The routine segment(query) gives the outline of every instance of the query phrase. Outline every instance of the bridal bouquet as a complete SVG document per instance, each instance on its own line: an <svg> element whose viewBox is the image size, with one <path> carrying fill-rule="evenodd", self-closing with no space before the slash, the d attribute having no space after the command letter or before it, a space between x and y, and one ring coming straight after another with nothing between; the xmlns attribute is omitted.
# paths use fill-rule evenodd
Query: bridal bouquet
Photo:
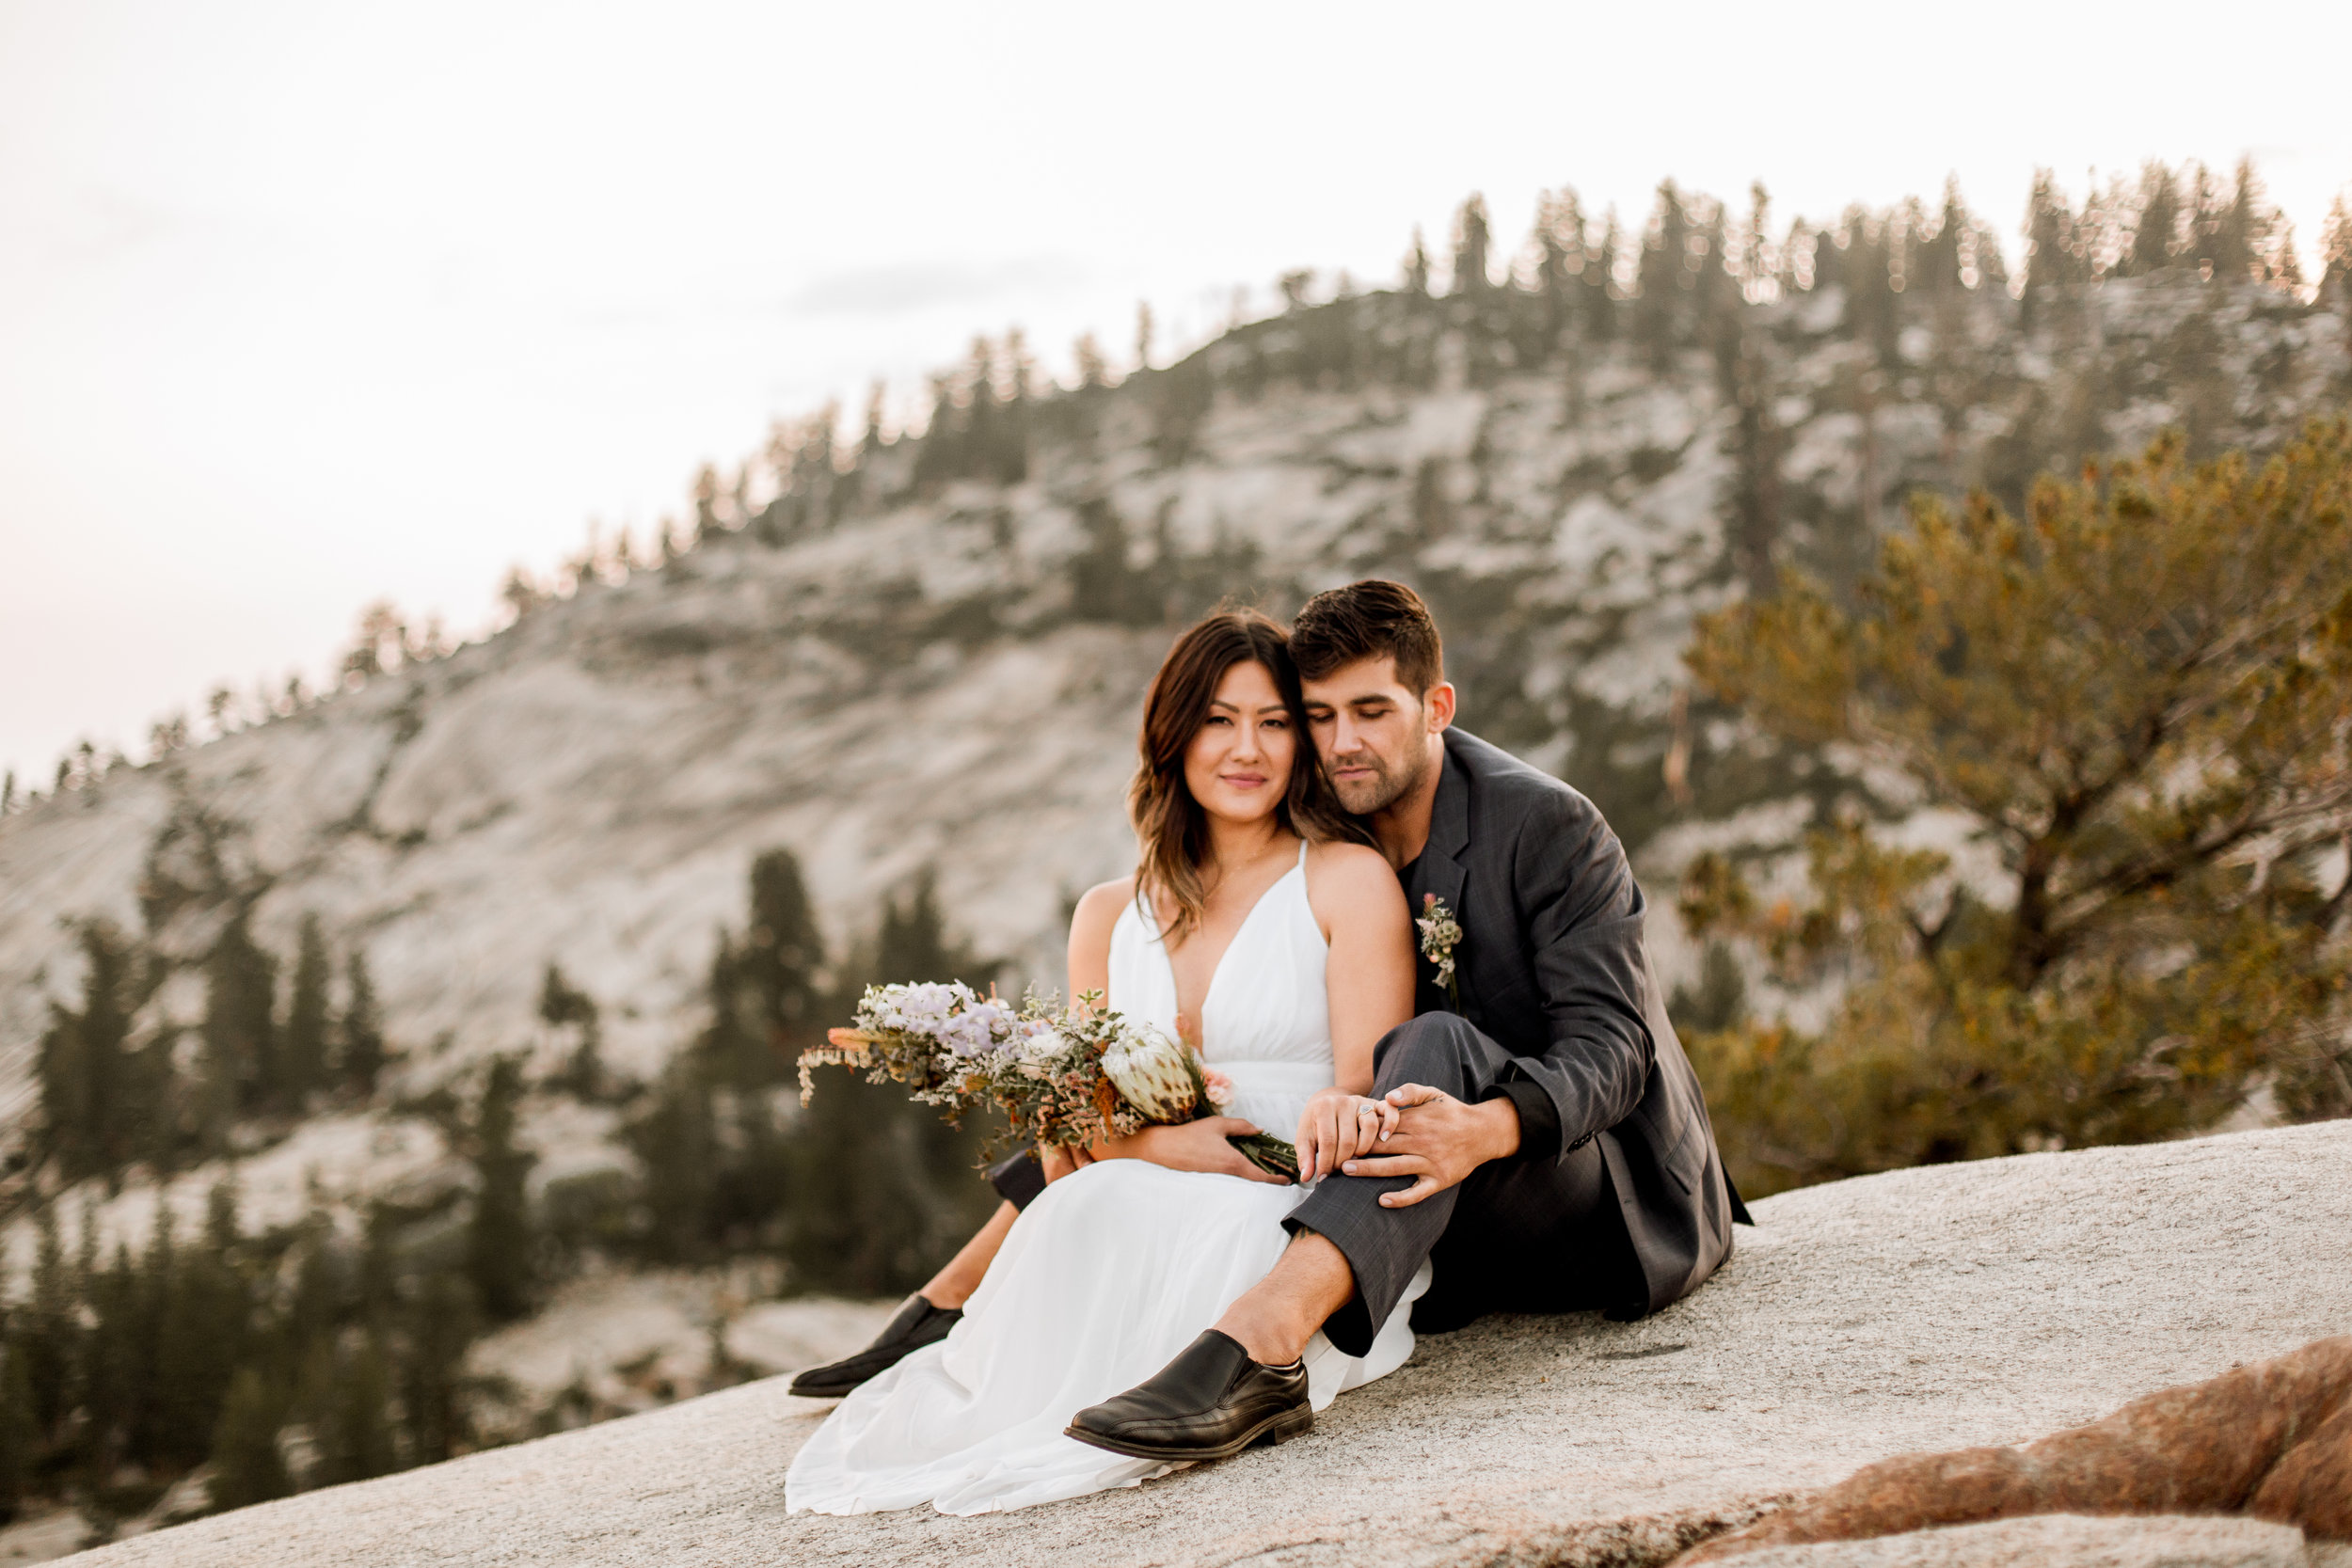
<svg viewBox="0 0 2352 1568"><path fill-rule="evenodd" d="M805 1107L814 1093L813 1067L834 1065L867 1069L868 1082L898 1081L916 1101L944 1108L952 1126L971 1105L987 1102L986 1086L1009 1052L1052 1027L1034 1002L1018 1012L993 996L983 999L960 982L868 987L857 1009L855 1027L830 1029L827 1045L803 1049L799 1057L800 1100Z"/></svg>
<svg viewBox="0 0 2352 1568"><path fill-rule="evenodd" d="M1015 1132L1041 1146L1079 1147L1133 1134L1148 1125L1182 1123L1219 1113L1221 1079L1204 1069L1192 1049L1158 1030L1100 1007L1100 993L1087 992L1071 1010L1033 994L1017 1009L993 995L983 998L960 982L868 987L852 1027L830 1030L827 1044L802 1052L799 1069L803 1105L813 1094L812 1068L833 1064L866 1070L869 1082L898 1081L920 1102L940 1107L954 1125L968 1109L992 1106L1004 1112ZM1228 1140L1262 1169L1295 1180L1298 1171L1295 1148L1263 1133Z"/></svg>

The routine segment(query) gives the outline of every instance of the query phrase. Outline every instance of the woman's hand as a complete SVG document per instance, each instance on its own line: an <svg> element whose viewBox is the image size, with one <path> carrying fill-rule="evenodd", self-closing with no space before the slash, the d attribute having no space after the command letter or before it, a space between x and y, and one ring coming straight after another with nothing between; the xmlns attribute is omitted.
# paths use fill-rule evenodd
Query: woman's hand
<svg viewBox="0 0 2352 1568"><path fill-rule="evenodd" d="M1095 1162L1097 1154L1092 1150L1077 1146L1041 1145L1036 1149L1047 1185L1073 1173L1077 1169Z"/></svg>
<svg viewBox="0 0 2352 1568"><path fill-rule="evenodd" d="M1303 1183L1330 1173L1346 1161L1371 1151L1395 1129L1400 1119L1399 1108L1384 1101L1359 1096L1332 1086L1317 1093L1303 1109L1295 1141L1299 1157L1299 1180Z"/></svg>
<svg viewBox="0 0 2352 1568"><path fill-rule="evenodd" d="M1112 1140L1096 1150L1097 1157L1142 1159L1172 1169L1224 1174L1274 1184L1289 1184L1284 1179L1264 1171L1246 1158L1227 1141L1228 1137L1255 1135L1262 1130L1245 1119L1228 1117L1209 1117L1184 1124L1151 1126L1129 1137Z"/></svg>

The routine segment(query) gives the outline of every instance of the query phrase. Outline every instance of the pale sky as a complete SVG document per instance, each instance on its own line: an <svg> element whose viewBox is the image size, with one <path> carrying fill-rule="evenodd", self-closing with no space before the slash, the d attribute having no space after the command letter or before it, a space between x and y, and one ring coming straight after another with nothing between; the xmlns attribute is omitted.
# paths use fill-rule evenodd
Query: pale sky
<svg viewBox="0 0 2352 1568"><path fill-rule="evenodd" d="M2152 157L2227 165L2251 151L2311 257L2329 198L2352 178L2352 119L2343 112L2352 6L2163 4L1756 5L999 4L268 4L230 0L0 0L0 763L44 785L59 753L84 735L139 755L149 721L215 685L321 673L373 597L477 630L509 563L546 571L587 533L675 510L699 461L738 461L777 418L837 398L855 410L877 375L911 404L922 373L1016 323L1053 372L1089 327L1123 361L1138 298L1188 342L1294 266L1389 283L1417 222L1438 245L1459 199L1482 189L1509 245L1525 235L1538 190L1567 183L1637 226L1661 176L1737 200L1761 177L1782 219L1937 194L1947 173L2012 241L2035 166L2053 166L2074 190Z"/></svg>

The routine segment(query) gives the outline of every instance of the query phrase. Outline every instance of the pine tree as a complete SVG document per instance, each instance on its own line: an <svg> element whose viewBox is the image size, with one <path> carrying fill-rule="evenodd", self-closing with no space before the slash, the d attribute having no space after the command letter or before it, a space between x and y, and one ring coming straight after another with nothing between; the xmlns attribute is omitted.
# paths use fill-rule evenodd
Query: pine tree
<svg viewBox="0 0 2352 1568"><path fill-rule="evenodd" d="M387 1333L400 1304L397 1239L400 1222L396 1209L379 1199L371 1203L364 1226L355 1289L358 1311L372 1333Z"/></svg>
<svg viewBox="0 0 2352 1568"><path fill-rule="evenodd" d="M1016 326L1006 334L1001 358L1005 387L987 459L991 478L999 484L1023 483L1028 476L1034 390L1035 366L1026 350L1025 336Z"/></svg>
<svg viewBox="0 0 2352 1568"><path fill-rule="evenodd" d="M1680 346L1687 318L1686 293L1692 277L1688 267L1691 224L1681 196L1670 179L1659 186L1657 206L1644 245L1637 276L1637 296L1635 302L1635 338L1655 369L1662 371L1670 367L1675 350Z"/></svg>
<svg viewBox="0 0 2352 1568"><path fill-rule="evenodd" d="M162 1458L167 1443L162 1402L166 1382L174 1370L169 1362L179 1315L183 1307L180 1254L175 1236L176 1218L168 1202L158 1201L147 1250L141 1259L135 1287L136 1304L126 1354L135 1397L126 1422L126 1451L135 1462L151 1466Z"/></svg>
<svg viewBox="0 0 2352 1568"><path fill-rule="evenodd" d="M674 1060L663 1072L649 1108L628 1125L626 1136L644 1166L642 1199L646 1224L642 1244L647 1255L662 1262L690 1263L704 1260L715 1228L722 1171L713 1093L704 1065L690 1052Z"/></svg>
<svg viewBox="0 0 2352 1568"><path fill-rule="evenodd" d="M1721 366L1724 395L1738 411L1737 422L1728 444L1734 462L1728 539L1752 597L1770 598L1777 585L1776 549L1782 526L1781 466L1786 441L1772 411L1778 392L1764 335L1734 327L1730 353Z"/></svg>
<svg viewBox="0 0 2352 1568"><path fill-rule="evenodd" d="M136 1004L131 949L106 922L86 922L77 932L85 967L81 1010L75 1013L53 1002L50 1026L42 1037L36 1062L45 1130L68 1179L97 1173L112 1177L136 1148L138 1124L144 1119L135 1064L129 1050L130 1016Z"/></svg>
<svg viewBox="0 0 2352 1568"><path fill-rule="evenodd" d="M1416 224L1413 233L1412 245L1405 263L1404 291L1409 300L1418 301L1428 297L1431 269L1421 227Z"/></svg>
<svg viewBox="0 0 2352 1568"><path fill-rule="evenodd" d="M399 1370L402 1407L406 1432L407 1457L413 1464L434 1464L452 1457L470 1436L464 1402L464 1358L479 1329L479 1313L470 1286L462 1275L441 1270L426 1277L406 1317L406 1350Z"/></svg>
<svg viewBox="0 0 2352 1568"><path fill-rule="evenodd" d="M2131 461L2086 465L2079 482L2042 479L2021 519L1980 494L1962 508L1923 494L1857 591L1836 594L1803 580L1706 619L1687 660L1700 682L1788 744L1849 743L1915 782L1921 796L1979 825L1999 895L1954 895L1946 855L1886 841L1861 812L1835 816L1808 836L1810 907L1768 904L1724 856L1694 861L1680 902L1688 929L1755 941L1780 987L1835 973L1849 986L1829 1019L1809 1030L1783 1021L1693 1044L1728 1156L1775 1184L2053 1146L2148 1141L2208 1126L2265 1083L2292 1117L2346 1114L2346 958L2332 882L2352 782L2323 737L2352 724L2352 640L2343 620L2343 518L2352 507L2352 420L2316 420L2265 463L2237 453L2197 466L2174 432ZM2047 767L2052 755L2101 758L2097 774ZM2241 857L2255 843L2271 858L2258 879Z"/></svg>
<svg viewBox="0 0 2352 1568"><path fill-rule="evenodd" d="M604 1076L600 1056L600 1012L593 998L570 985L558 964L551 960L546 966L539 1006L540 1020L553 1029L577 1029L573 1050L556 1083L583 1101L596 1101L601 1095Z"/></svg>
<svg viewBox="0 0 2352 1568"><path fill-rule="evenodd" d="M1491 245L1491 225L1482 195L1474 192L1459 208L1454 225L1453 291L1457 295L1474 297L1482 295L1492 286L1488 272L1488 261Z"/></svg>
<svg viewBox="0 0 2352 1568"><path fill-rule="evenodd" d="M466 1269L482 1309L495 1321L511 1321L528 1313L532 1282L532 1238L526 1197L526 1180L536 1156L519 1148L516 1142L517 1113L523 1090L520 1062L512 1056L499 1056L491 1062L470 1133L477 1185L467 1236Z"/></svg>
<svg viewBox="0 0 2352 1568"><path fill-rule="evenodd" d="M338 1256L332 1221L323 1208L314 1207L303 1225L295 1250L294 1285L277 1327L278 1340L277 1366L279 1381L288 1387L296 1387L315 1347L335 1338L348 1294L342 1259Z"/></svg>
<svg viewBox="0 0 2352 1568"><path fill-rule="evenodd" d="M1565 185L1557 194L1546 194L1539 206L1536 238L1538 252L1538 283L1544 308L1544 353L1549 356L1576 317L1581 276L1589 264L1584 219L1577 191Z"/></svg>
<svg viewBox="0 0 2352 1568"><path fill-rule="evenodd" d="M202 1243L182 1254L169 1310L160 1328L157 1382L154 1402L156 1451L163 1464L189 1466L200 1461L233 1373L249 1354L252 1304L236 1260L243 1242L238 1228L235 1188L226 1177L210 1192Z"/></svg>
<svg viewBox="0 0 2352 1568"><path fill-rule="evenodd" d="M2168 166L2153 159L2143 166L2133 241L2121 270L2127 275L2146 275L2163 270L2171 264L2179 245L2177 233L2183 216L2177 177Z"/></svg>
<svg viewBox="0 0 2352 1568"><path fill-rule="evenodd" d="M1694 226L1690 276L1692 330L1696 341L1713 351L1720 366L1735 356L1741 330L1741 298L1737 282L1737 259L1732 255L1722 203L1708 200Z"/></svg>
<svg viewBox="0 0 2352 1568"><path fill-rule="evenodd" d="M2210 239L2207 257L2216 281L2238 282L2260 277L2273 226L2272 216L2262 198L2260 182L2250 159L2242 159L2237 166L2227 204L2214 214L2209 228Z"/></svg>
<svg viewBox="0 0 2352 1568"><path fill-rule="evenodd" d="M1899 319L1893 281L1889 222L1857 209L1850 209L1843 223L1845 240L1843 266L1846 289L1846 328L1852 337L1872 345L1880 364L1891 368L1899 362Z"/></svg>
<svg viewBox="0 0 2352 1568"><path fill-rule="evenodd" d="M957 461L947 477L987 477L993 470L1001 437L1002 410L998 382L998 359L995 348L985 336L975 337L962 378L961 417L958 439Z"/></svg>
<svg viewBox="0 0 2352 1568"><path fill-rule="evenodd" d="M1735 269L1743 298L1768 298L1768 290L1778 275L1771 252L1771 197L1761 180L1751 182L1749 214L1741 231L1740 250Z"/></svg>
<svg viewBox="0 0 2352 1568"><path fill-rule="evenodd" d="M2085 278L2084 264L2075 247L2075 219L2050 169L2038 169L2029 198L2026 224L2027 245L2026 273L2023 293L2022 325L2030 332L2042 318L2058 295Z"/></svg>
<svg viewBox="0 0 2352 1568"><path fill-rule="evenodd" d="M201 1025L206 1078L202 1117L206 1139L215 1149L225 1146L230 1122L240 1113L255 1110L273 1100L280 1079L275 1015L276 962L251 937L248 911L239 910L224 928L206 962L207 1004Z"/></svg>
<svg viewBox="0 0 2352 1568"><path fill-rule="evenodd" d="M0 1524L15 1520L30 1489L40 1447L40 1436L25 1354L12 1335L0 1347Z"/></svg>
<svg viewBox="0 0 2352 1568"><path fill-rule="evenodd" d="M1915 285L1931 298L1963 290L1963 243L1969 236L1973 223L1962 198L1956 177L1950 177L1946 183L1937 227L1918 245L1915 259L1917 271Z"/></svg>
<svg viewBox="0 0 2352 1568"><path fill-rule="evenodd" d="M76 1281L62 1251L56 1209L54 1203L41 1205L36 1215L37 1241L29 1300L18 1316L11 1350L22 1354L36 1423L44 1439L57 1433L78 1396L76 1386L80 1354L80 1325L76 1313Z"/></svg>
<svg viewBox="0 0 2352 1568"><path fill-rule="evenodd" d="M820 995L819 979L825 961L825 946L797 859L789 849L778 847L755 858L750 873L750 922L740 951L742 973L757 998L768 1077L781 1064L776 1053L783 1045L808 1040L822 1025L825 999Z"/></svg>
<svg viewBox="0 0 2352 1568"><path fill-rule="evenodd" d="M1099 392L1112 385L1108 366L1098 341L1091 332L1080 333L1073 345L1073 359L1078 379L1078 390L1082 393Z"/></svg>
<svg viewBox="0 0 2352 1568"><path fill-rule="evenodd" d="M346 1088L363 1097L373 1095L387 1056L378 1007L364 951L355 946L346 961L346 1005L341 1022L336 1075Z"/></svg>
<svg viewBox="0 0 2352 1568"><path fill-rule="evenodd" d="M1614 336L1616 322L1616 272L1623 255L1624 244L1620 223L1613 206L1607 210L1599 248L1582 272L1583 294L1582 319L1584 334L1596 342L1606 342Z"/></svg>
<svg viewBox="0 0 2352 1568"><path fill-rule="evenodd" d="M2322 231L2321 246L2323 269L2320 292L2321 299L2342 311L2352 312L2352 205L2341 191L2332 199Z"/></svg>
<svg viewBox="0 0 2352 1568"><path fill-rule="evenodd" d="M930 415L915 456L912 478L918 488L931 488L961 473L963 462L952 378L936 372L930 377L932 396Z"/></svg>
<svg viewBox="0 0 2352 1568"><path fill-rule="evenodd" d="M124 1459L144 1390L140 1337L142 1305L138 1275L125 1241L118 1241L112 1265L102 1271L92 1268L86 1274L85 1301L92 1320L84 1341L82 1386L83 1423L77 1436L84 1473L102 1484ZM86 1232L95 1234L95 1215L85 1215Z"/></svg>
<svg viewBox="0 0 2352 1568"><path fill-rule="evenodd" d="M389 1361L380 1336L371 1330L341 1364L322 1418L322 1481L327 1485L365 1480L393 1472L401 1466L390 1406L392 1379Z"/></svg>
<svg viewBox="0 0 2352 1568"><path fill-rule="evenodd" d="M704 463L697 471L691 487L691 498L693 505L692 546L698 547L716 536L722 526L717 504L723 490L714 465Z"/></svg>
<svg viewBox="0 0 2352 1568"><path fill-rule="evenodd" d="M299 1111L306 1098L326 1085L328 1065L330 956L316 914L309 913L301 921L296 959L282 1039L280 1057L281 1094L288 1108Z"/></svg>
<svg viewBox="0 0 2352 1568"><path fill-rule="evenodd" d="M238 1370L229 1389L213 1438L211 1497L216 1510L234 1509L291 1495L294 1489L278 1442L284 1420L286 1402L253 1367Z"/></svg>

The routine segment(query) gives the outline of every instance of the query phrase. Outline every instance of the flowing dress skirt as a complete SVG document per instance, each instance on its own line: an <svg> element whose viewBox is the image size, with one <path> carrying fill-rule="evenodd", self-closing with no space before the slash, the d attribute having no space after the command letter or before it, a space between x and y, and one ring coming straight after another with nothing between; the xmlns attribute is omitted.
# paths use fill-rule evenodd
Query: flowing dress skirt
<svg viewBox="0 0 2352 1568"><path fill-rule="evenodd" d="M1075 1413L1133 1387L1159 1370L1271 1269L1290 1239L1281 1223L1305 1190L1121 1160L1092 1164L1051 1185L1021 1216L954 1330L850 1394L803 1448L787 1474L787 1510L845 1514L930 1505L951 1515L1008 1510L1143 1481L1180 1466L1112 1454L1063 1435ZM1429 1282L1425 1267L1363 1358L1344 1356L1318 1333L1307 1353L1312 1407L1324 1410L1338 1393L1388 1373L1410 1355L1409 1306Z"/></svg>

